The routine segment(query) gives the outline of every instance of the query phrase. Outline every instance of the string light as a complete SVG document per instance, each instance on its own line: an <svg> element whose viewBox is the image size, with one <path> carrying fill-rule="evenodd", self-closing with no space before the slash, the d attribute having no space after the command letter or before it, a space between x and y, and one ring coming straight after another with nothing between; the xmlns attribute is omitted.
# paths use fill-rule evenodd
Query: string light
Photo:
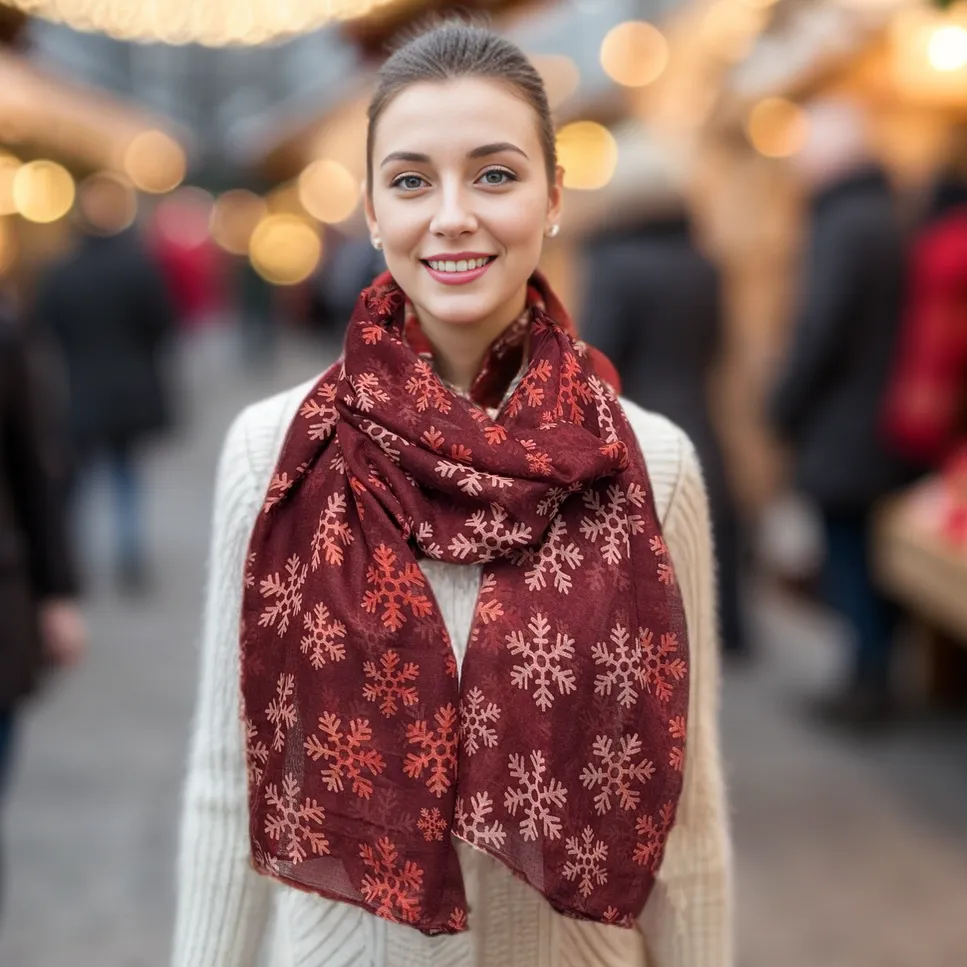
<svg viewBox="0 0 967 967"><path fill-rule="evenodd" d="M613 176L618 161L618 149L616 140L609 130L596 122L580 121L566 125L557 134L557 148L559 160L564 169L564 187L582 190L596 190L608 184Z"/></svg>
<svg viewBox="0 0 967 967"><path fill-rule="evenodd" d="M652 24L642 21L621 23L610 30L602 43L600 54L601 64L606 73L617 83L627 87L643 87L654 82L665 70L669 61L669 45L663 34Z"/></svg>
<svg viewBox="0 0 967 967"><path fill-rule="evenodd" d="M360 184L343 165L331 159L321 159L314 162L303 171L298 180L299 199L307 212L322 223L336 224L348 218L356 208L360 195Z"/></svg>
<svg viewBox="0 0 967 967"><path fill-rule="evenodd" d="M209 46L254 45L314 30L334 21L347 20L366 16L376 8L388 5L397 0L289 0L285 3L274 0L120 0L5 0L9 4L35 16L66 24L78 30L100 32L126 41L159 41L171 44L199 43Z"/></svg>
<svg viewBox="0 0 967 967"><path fill-rule="evenodd" d="M134 185L146 193L166 193L178 187L186 176L187 162L183 148L172 138L160 130L147 130L136 135L129 144L124 156L124 169Z"/></svg>
<svg viewBox="0 0 967 967"><path fill-rule="evenodd" d="M13 199L17 212L29 221L43 224L56 221L68 213L73 205L75 194L75 184L71 174L62 166L50 160L36 160L20 167L14 177L12 187Z"/></svg>
<svg viewBox="0 0 967 967"><path fill-rule="evenodd" d="M278 285L295 285L307 279L319 264L322 254L322 244L318 234L303 218L288 214L270 214L261 221L252 234L250 245L250 259L255 270L269 282Z"/></svg>

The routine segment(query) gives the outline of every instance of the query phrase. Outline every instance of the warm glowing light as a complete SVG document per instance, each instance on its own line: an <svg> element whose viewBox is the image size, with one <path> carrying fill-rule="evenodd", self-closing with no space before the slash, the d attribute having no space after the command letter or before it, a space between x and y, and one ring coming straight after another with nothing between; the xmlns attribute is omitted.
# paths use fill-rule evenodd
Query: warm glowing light
<svg viewBox="0 0 967 967"><path fill-rule="evenodd" d="M165 193L179 186L186 176L187 162L183 149L173 138L161 131L149 130L138 134L129 144L124 157L124 167L133 184L141 190L150 193Z"/></svg>
<svg viewBox="0 0 967 967"><path fill-rule="evenodd" d="M78 206L90 228L97 232L109 235L117 234L134 224L137 213L137 197L129 183L112 173L102 172L90 176L81 183L78 193Z"/></svg>
<svg viewBox="0 0 967 967"><path fill-rule="evenodd" d="M737 62L743 59L750 53L758 35L770 13L766 8L733 3L728 0L717 0L705 15L701 25L701 38L706 47L715 55L728 62Z"/></svg>
<svg viewBox="0 0 967 967"><path fill-rule="evenodd" d="M121 40L159 41L170 44L200 43L211 46L265 43L318 29L331 22L365 16L375 8L396 0L290 0L282 4L276 0L123 0L7 0L8 4L34 15L65 23L76 29L105 33Z"/></svg>
<svg viewBox="0 0 967 967"><path fill-rule="evenodd" d="M307 279L319 264L322 254L322 245L318 233L304 219L288 214L270 214L263 219L253 232L250 244L250 256L253 267L266 280L277 285L294 285Z"/></svg>
<svg viewBox="0 0 967 967"><path fill-rule="evenodd" d="M301 203L307 212L323 223L336 224L348 218L356 208L360 195L360 184L345 167L338 162L330 159L321 159L308 166L299 177L298 190Z"/></svg>
<svg viewBox="0 0 967 967"><path fill-rule="evenodd" d="M243 255L248 254L250 242L254 230L267 213L267 206L264 200L254 193L243 190L231 190L221 195L215 203L210 220L210 231L215 242L226 251L235 255Z"/></svg>
<svg viewBox="0 0 967 967"><path fill-rule="evenodd" d="M575 93L580 84L580 72L575 61L566 55L546 54L535 54L530 57L531 62L540 75L544 83L550 107L556 109Z"/></svg>
<svg viewBox="0 0 967 967"><path fill-rule="evenodd" d="M38 160L23 165L14 176L12 188L13 199L16 209L25 219L38 223L49 223L60 219L70 211L75 197L75 183L69 172L62 166L52 161Z"/></svg>
<svg viewBox="0 0 967 967"><path fill-rule="evenodd" d="M957 71L967 66L967 30L962 26L949 24L940 27L933 33L928 43L927 54L931 66L938 71L945 72Z"/></svg>
<svg viewBox="0 0 967 967"><path fill-rule="evenodd" d="M209 241L209 228L215 203L213 196L203 189L193 186L181 188L164 198L157 207L155 214L157 228L167 239L186 249L199 248Z"/></svg>
<svg viewBox="0 0 967 967"><path fill-rule="evenodd" d="M608 184L613 176L618 161L618 148L614 136L602 125L588 121L579 121L565 126L557 134L557 147L559 160L565 171L564 187L581 190L593 190L601 188Z"/></svg>
<svg viewBox="0 0 967 967"><path fill-rule="evenodd" d="M747 133L750 141L757 151L767 157L778 158L790 157L798 152L805 143L808 132L808 122L805 114L799 106L781 97L763 99L751 112L747 122Z"/></svg>
<svg viewBox="0 0 967 967"><path fill-rule="evenodd" d="M13 195L13 185L15 177L21 166L21 161L13 155L7 154L0 154L0 216L12 215L17 213L17 208Z"/></svg>
<svg viewBox="0 0 967 967"><path fill-rule="evenodd" d="M621 23L608 32L601 46L600 57L603 69L616 83L629 87L642 87L652 83L663 73L669 62L669 45L663 34L652 24L641 21Z"/></svg>

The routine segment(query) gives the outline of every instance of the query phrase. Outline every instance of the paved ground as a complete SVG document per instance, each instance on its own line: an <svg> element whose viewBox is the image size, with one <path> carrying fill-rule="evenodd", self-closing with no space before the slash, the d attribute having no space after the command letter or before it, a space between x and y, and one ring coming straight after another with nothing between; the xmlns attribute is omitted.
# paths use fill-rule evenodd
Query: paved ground
<svg viewBox="0 0 967 967"><path fill-rule="evenodd" d="M189 355L193 420L189 433L152 459L152 526L158 565L158 592L145 603L128 603L113 592L105 565L104 508L97 494L92 507L93 651L85 667L54 685L45 704L32 711L23 736L20 774L6 818L8 879L7 909L0 930L0 964L4 967L161 967L166 963L172 911L172 873L181 772L191 712L211 482L219 438L240 405L312 374L327 358L320 347L289 344L270 374L240 374L223 346L194 347ZM820 616L767 595L758 595L754 606L764 659L754 668L728 674L725 693L725 736L736 836L741 967L963 967L967 955L967 725L924 720L885 743L851 744L809 731L795 709L802 691L822 683L832 665L838 628Z"/></svg>

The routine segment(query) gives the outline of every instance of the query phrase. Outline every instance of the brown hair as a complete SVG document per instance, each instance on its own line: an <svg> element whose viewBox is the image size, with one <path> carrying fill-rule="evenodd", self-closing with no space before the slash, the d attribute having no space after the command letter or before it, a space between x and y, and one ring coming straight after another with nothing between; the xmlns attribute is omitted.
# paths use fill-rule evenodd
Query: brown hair
<svg viewBox="0 0 967 967"><path fill-rule="evenodd" d="M538 72L519 47L488 29L458 21L444 21L412 38L390 56L379 71L377 87L369 106L367 141L367 183L371 194L373 175L373 149L376 127L380 117L394 98L411 85L423 82L444 82L465 77L488 78L502 82L531 106L537 116L539 136L544 154L549 184L554 182L556 163L555 134L544 83Z"/></svg>

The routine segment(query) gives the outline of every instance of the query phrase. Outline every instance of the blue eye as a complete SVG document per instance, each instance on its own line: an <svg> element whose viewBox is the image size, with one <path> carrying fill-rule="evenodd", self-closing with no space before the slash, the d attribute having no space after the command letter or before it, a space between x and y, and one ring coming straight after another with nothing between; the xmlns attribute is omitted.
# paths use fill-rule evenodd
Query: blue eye
<svg viewBox="0 0 967 967"><path fill-rule="evenodd" d="M401 188L407 191L413 191L418 190L425 185L425 181L420 175L412 174L405 174L398 177L393 181L391 186L395 188Z"/></svg>
<svg viewBox="0 0 967 967"><path fill-rule="evenodd" d="M494 168L486 171L481 175L480 179L485 185L498 187L505 185L510 182L517 180L513 173L505 169L499 168Z"/></svg>

